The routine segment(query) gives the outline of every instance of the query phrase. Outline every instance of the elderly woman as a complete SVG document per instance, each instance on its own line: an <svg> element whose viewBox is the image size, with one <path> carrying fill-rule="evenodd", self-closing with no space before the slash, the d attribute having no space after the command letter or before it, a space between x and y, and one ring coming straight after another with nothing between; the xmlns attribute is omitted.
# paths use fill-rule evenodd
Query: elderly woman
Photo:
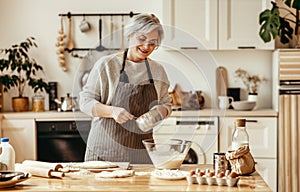
<svg viewBox="0 0 300 192"><path fill-rule="evenodd" d="M164 32L158 18L152 14L139 14L131 18L125 27L125 35L128 39L129 43L129 47L124 52L101 57L95 64L91 71L86 84L80 94L80 110L93 117L91 129L88 137L85 157L85 161L100 160L119 162L124 161L132 163L152 163L143 145L142 140L152 138L152 129L142 129L137 123L136 118L146 117L148 119L155 114L154 121L159 121L169 116L171 112L171 99L168 94L169 82L164 68L157 62L147 57L159 46L164 36ZM149 124L150 128L157 124Z"/></svg>

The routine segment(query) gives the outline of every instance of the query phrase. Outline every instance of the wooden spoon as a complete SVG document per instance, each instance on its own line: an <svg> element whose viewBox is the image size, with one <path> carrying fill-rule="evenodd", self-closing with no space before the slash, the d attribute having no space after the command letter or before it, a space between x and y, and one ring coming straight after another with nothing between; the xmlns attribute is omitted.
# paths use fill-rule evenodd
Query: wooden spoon
<svg viewBox="0 0 300 192"><path fill-rule="evenodd" d="M71 33L72 29L72 21L70 16L69 18L69 28L68 37L68 41L66 46L69 51L72 50L75 46L72 36L72 31Z"/></svg>

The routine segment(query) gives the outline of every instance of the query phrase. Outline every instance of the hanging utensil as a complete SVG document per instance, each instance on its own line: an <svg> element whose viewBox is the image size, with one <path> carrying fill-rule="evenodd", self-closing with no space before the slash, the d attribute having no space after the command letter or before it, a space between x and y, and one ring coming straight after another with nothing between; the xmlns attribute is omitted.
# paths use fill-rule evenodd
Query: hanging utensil
<svg viewBox="0 0 300 192"><path fill-rule="evenodd" d="M110 37L111 45L113 41L114 24L113 21L113 16L111 16L110 29L111 36Z"/></svg>
<svg viewBox="0 0 300 192"><path fill-rule="evenodd" d="M107 49L103 46L102 45L102 19L100 16L99 23L99 27L98 25L99 29L99 46L97 47L96 48L97 51L103 51Z"/></svg>
<svg viewBox="0 0 300 192"><path fill-rule="evenodd" d="M114 50L113 39L114 33L113 35L114 31L114 26L113 17L111 14L110 21L110 43L108 44L110 44L108 48L110 51L109 50L108 54L112 54Z"/></svg>
<svg viewBox="0 0 300 192"><path fill-rule="evenodd" d="M122 44L121 47L123 51L125 49L124 42L124 16L122 16L122 22L121 26L122 32L122 42L121 40Z"/></svg>
<svg viewBox="0 0 300 192"><path fill-rule="evenodd" d="M83 18L83 19L80 23L79 27L80 31L84 33L85 32L89 31L91 28L89 22L86 20L85 15L84 13Z"/></svg>
<svg viewBox="0 0 300 192"><path fill-rule="evenodd" d="M74 41L72 37L72 20L70 15L68 15L69 21L69 28L68 37L68 41L66 46L69 51L71 51L75 46Z"/></svg>

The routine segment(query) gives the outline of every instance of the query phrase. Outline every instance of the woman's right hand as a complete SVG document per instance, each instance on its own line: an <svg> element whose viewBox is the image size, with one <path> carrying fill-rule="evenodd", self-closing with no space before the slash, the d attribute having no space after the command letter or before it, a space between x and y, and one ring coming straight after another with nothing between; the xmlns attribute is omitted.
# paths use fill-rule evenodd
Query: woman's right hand
<svg viewBox="0 0 300 192"><path fill-rule="evenodd" d="M120 107L117 107L113 106L112 112L112 116L115 121L120 124L126 123L129 120L131 120L135 117L125 109Z"/></svg>

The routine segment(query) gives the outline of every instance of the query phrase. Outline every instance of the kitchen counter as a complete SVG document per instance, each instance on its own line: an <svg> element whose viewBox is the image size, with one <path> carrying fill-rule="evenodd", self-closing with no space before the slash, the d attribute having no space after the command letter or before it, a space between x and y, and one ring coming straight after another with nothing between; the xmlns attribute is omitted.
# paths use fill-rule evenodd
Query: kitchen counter
<svg viewBox="0 0 300 192"><path fill-rule="evenodd" d="M23 182L16 185L13 189L20 191L41 191L39 192L48 191L46 192L53 191L249 191L271 191L271 190L259 174L255 172L250 176L242 176L235 187L221 186L214 186L194 184L189 185L185 179L179 180L163 180L155 178L149 175L134 176L125 178L95 178L93 174L80 177L72 178L67 176L62 179L51 178L33 177ZM136 172L149 172L154 170L153 165L133 165L132 168ZM213 167L210 165L183 165L181 169L186 171L193 170L197 168L204 169Z"/></svg>
<svg viewBox="0 0 300 192"><path fill-rule="evenodd" d="M259 117L257 116L266 117L274 117L278 116L278 112L272 109L256 109L249 111L240 111L231 109L221 110L222 109L204 108L206 109L196 110L177 111L173 111L171 116L178 117L184 117L193 116L191 117L200 116L210 116L229 117Z"/></svg>
<svg viewBox="0 0 300 192"><path fill-rule="evenodd" d="M244 116L247 117L256 117L260 116L265 117L277 117L278 113L272 109L260 109L249 111L238 111L230 109L226 110L214 109L209 108L205 109L197 110L175 111L172 112L172 117L195 117L200 116L207 117L211 116L230 117ZM44 120L42 119L49 120L61 120L86 119L90 119L91 117L79 111L73 112L66 112L48 111L43 112L4 112L0 113L0 118L7 119L29 119Z"/></svg>
<svg viewBox="0 0 300 192"><path fill-rule="evenodd" d="M92 118L89 116L79 111L73 112L59 112L55 111L35 112L29 111L27 112L6 112L0 113L0 116L2 116L2 119L26 119L45 120L51 120L55 121L58 120L64 120L85 119L87 120Z"/></svg>

